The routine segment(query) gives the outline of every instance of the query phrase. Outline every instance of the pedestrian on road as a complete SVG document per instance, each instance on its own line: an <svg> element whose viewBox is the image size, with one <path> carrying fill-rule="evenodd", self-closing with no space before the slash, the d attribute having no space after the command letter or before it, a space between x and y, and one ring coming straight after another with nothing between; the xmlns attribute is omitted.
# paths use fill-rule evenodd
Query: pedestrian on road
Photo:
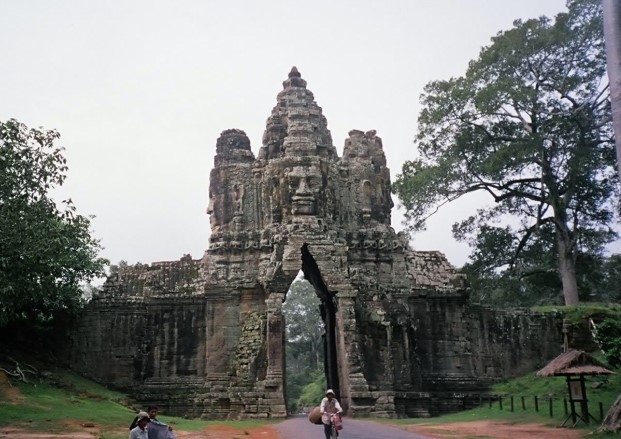
<svg viewBox="0 0 621 439"><path fill-rule="evenodd" d="M149 415L146 412L142 411L138 413L136 420L137 425L130 430L129 439L148 439L147 425L150 421Z"/></svg>
<svg viewBox="0 0 621 439"><path fill-rule="evenodd" d="M322 400L320 406L320 412L322 416L322 422L324 425L324 429L325 439L331 439L331 428L332 416L343 413L341 405L336 398L333 389L328 389L325 394L325 396Z"/></svg>
<svg viewBox="0 0 621 439"><path fill-rule="evenodd" d="M147 410L148 415L150 419L151 425L157 426L149 435L150 439L155 439L160 437L160 431L165 430L166 439L176 439L176 436L173 432L173 427L162 422L161 422L156 418L159 413L159 408L156 406L149 406ZM155 433L156 428L159 432ZM163 431L161 434L164 435Z"/></svg>

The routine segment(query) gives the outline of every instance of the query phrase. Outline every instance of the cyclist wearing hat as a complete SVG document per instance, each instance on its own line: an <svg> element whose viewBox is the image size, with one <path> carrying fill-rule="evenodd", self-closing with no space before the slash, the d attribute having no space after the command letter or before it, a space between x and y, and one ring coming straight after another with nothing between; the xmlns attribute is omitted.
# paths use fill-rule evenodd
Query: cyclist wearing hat
<svg viewBox="0 0 621 439"><path fill-rule="evenodd" d="M322 416L322 421L324 425L324 431L326 439L331 439L331 428L332 430L331 420L332 416L343 412L342 408L340 404L336 398L333 389L328 389L325 394L326 395L322 400L320 406L320 412Z"/></svg>

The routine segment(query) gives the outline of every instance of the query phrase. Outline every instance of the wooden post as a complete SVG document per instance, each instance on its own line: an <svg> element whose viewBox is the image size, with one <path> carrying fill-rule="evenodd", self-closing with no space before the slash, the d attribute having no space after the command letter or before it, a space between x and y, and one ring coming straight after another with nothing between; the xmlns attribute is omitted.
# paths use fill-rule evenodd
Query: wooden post
<svg viewBox="0 0 621 439"><path fill-rule="evenodd" d="M553 399L551 396L549 399L549 413L550 417L553 417Z"/></svg>
<svg viewBox="0 0 621 439"><path fill-rule="evenodd" d="M513 412L514 410L514 397L512 394L510 397L510 411Z"/></svg>
<svg viewBox="0 0 621 439"><path fill-rule="evenodd" d="M564 412L565 416L569 415L568 414L568 408L567 399L565 398L563 398Z"/></svg>
<svg viewBox="0 0 621 439"><path fill-rule="evenodd" d="M521 400L522 410L526 410L525 401L525 397L523 396L521 396Z"/></svg>
<svg viewBox="0 0 621 439"><path fill-rule="evenodd" d="M536 412L540 411L539 410L538 398L536 394L534 397L534 403Z"/></svg>
<svg viewBox="0 0 621 439"><path fill-rule="evenodd" d="M590 417L588 409L588 403L586 393L585 380L584 375L580 375L580 385L582 392L582 399L580 402L581 411L581 415L584 421L587 426L590 422Z"/></svg>

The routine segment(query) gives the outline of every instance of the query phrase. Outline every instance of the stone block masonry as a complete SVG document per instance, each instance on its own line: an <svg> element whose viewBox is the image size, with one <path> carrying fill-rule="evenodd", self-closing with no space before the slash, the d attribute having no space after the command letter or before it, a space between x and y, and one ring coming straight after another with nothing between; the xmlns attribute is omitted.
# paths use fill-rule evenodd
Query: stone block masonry
<svg viewBox="0 0 621 439"><path fill-rule="evenodd" d="M295 66L285 81L267 122L261 146L255 158L247 135L240 129L224 130L216 143L216 155L210 176L208 212L212 231L203 258L122 267L109 277L102 291L94 296L72 338L72 365L80 372L103 383L123 389L145 404L156 404L168 414L212 419L277 418L286 416L283 300L291 283L301 268L320 299L325 332L326 386L334 388L350 416L428 416L471 406L491 383L512 373L531 370L557 355L561 343L559 319L520 312L497 311L468 303L468 281L450 265L442 253L410 250L407 237L391 228L391 182L381 139L374 131L351 130L339 158L324 115Z"/></svg>

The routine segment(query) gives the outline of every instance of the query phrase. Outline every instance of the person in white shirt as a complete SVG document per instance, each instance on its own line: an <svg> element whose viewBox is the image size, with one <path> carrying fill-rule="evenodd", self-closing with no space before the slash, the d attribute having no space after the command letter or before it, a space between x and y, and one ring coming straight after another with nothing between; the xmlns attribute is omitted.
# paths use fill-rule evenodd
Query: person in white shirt
<svg viewBox="0 0 621 439"><path fill-rule="evenodd" d="M138 413L137 422L137 426L130 430L129 439L148 439L147 425L150 421L149 415L146 412L142 411Z"/></svg>
<svg viewBox="0 0 621 439"><path fill-rule="evenodd" d="M331 418L333 415L342 413L343 411L341 406L337 399L336 399L334 391L332 389L328 389L325 394L325 396L322 400L320 406L320 412L322 416L322 422L324 425L324 433L326 439L331 439Z"/></svg>

